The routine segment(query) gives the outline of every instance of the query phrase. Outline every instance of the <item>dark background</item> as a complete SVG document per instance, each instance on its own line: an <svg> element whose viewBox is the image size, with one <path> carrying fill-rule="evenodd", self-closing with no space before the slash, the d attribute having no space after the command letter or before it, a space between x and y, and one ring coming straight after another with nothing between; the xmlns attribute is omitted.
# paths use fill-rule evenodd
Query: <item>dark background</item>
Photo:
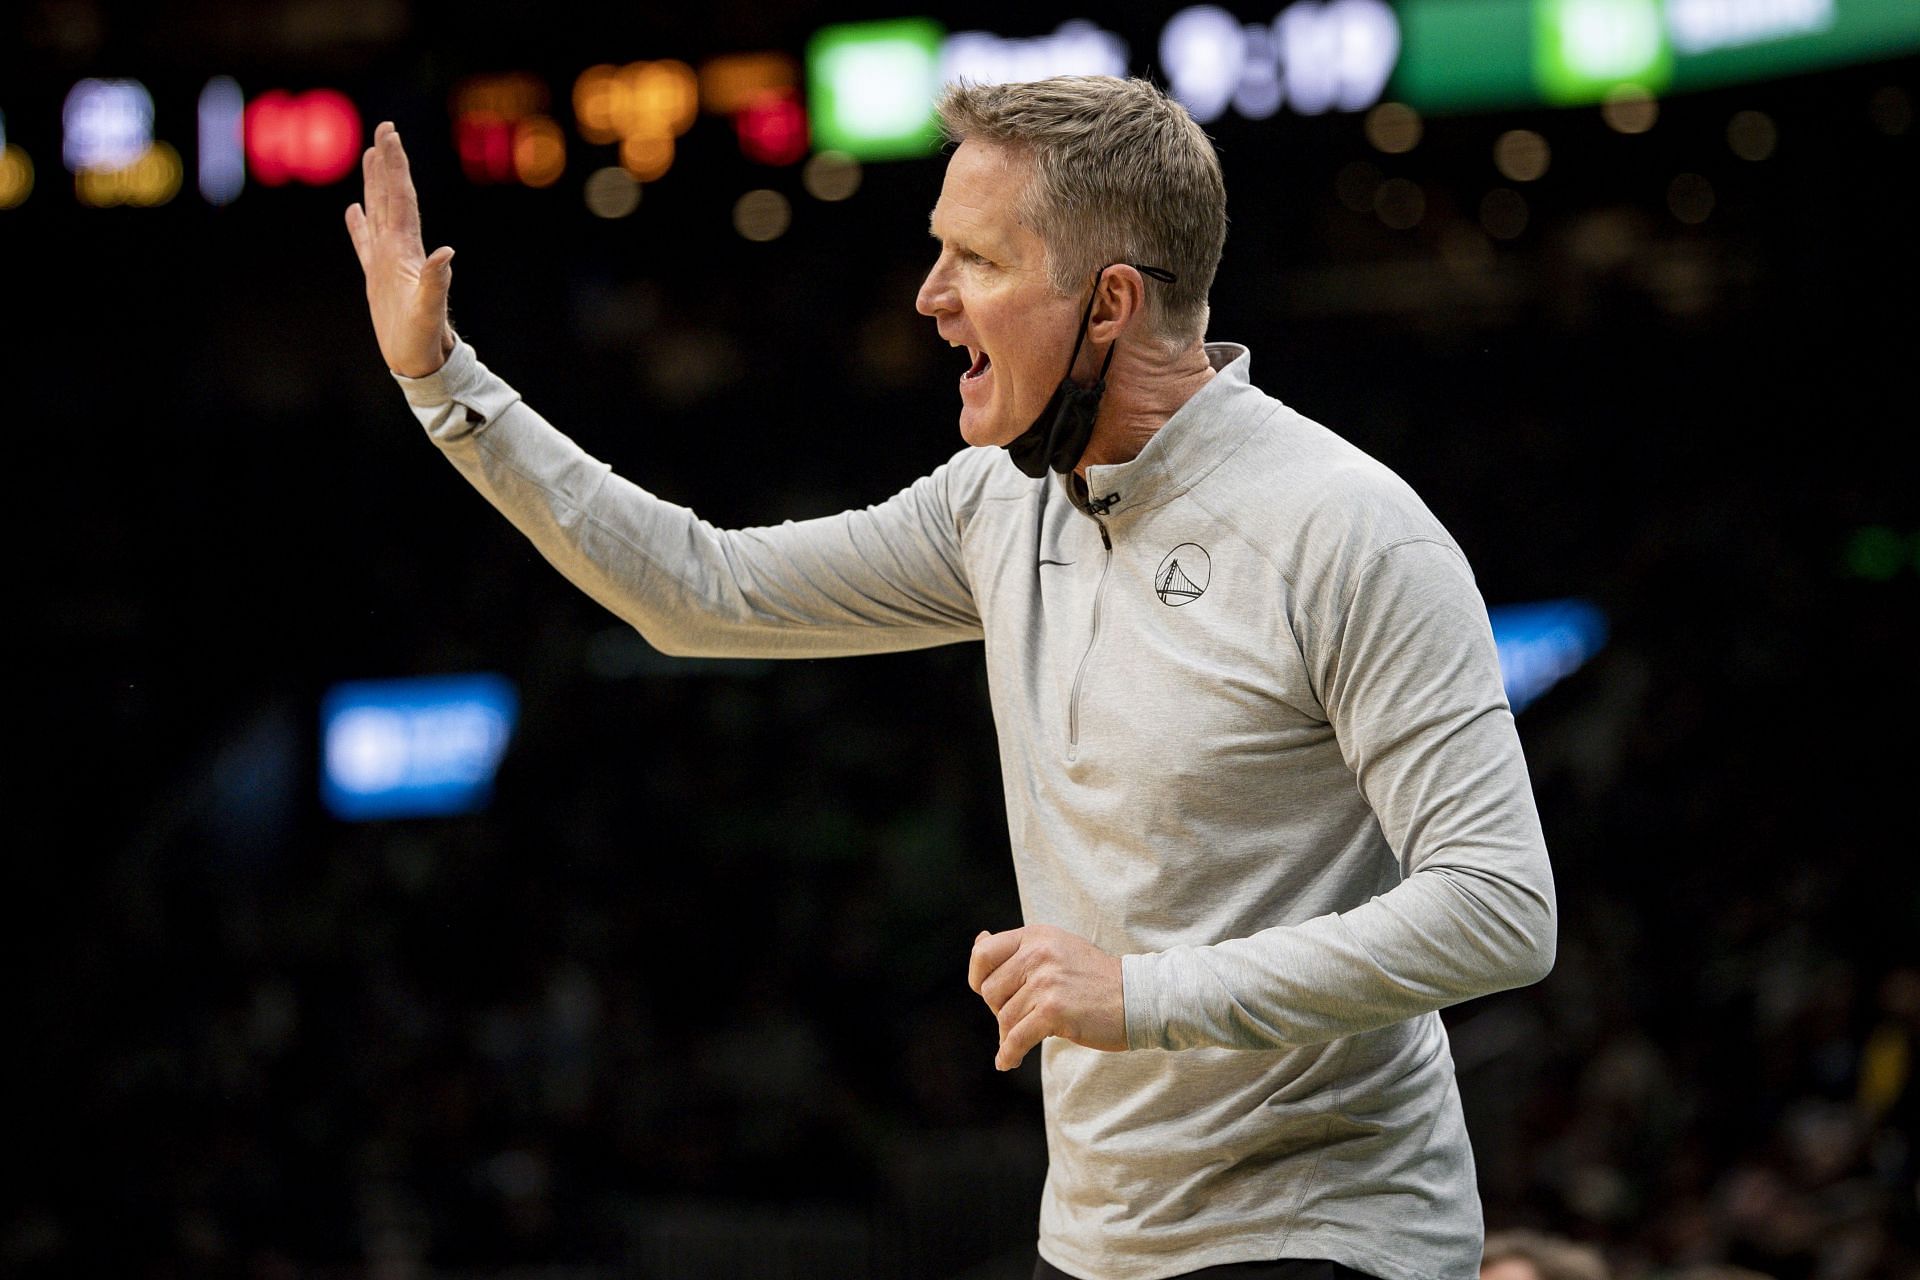
<svg viewBox="0 0 1920 1280"><path fill-rule="evenodd" d="M1029 1266L1042 1149L1036 1065L996 1075L992 1023L963 980L973 933L1018 922L980 656L973 647L832 662L713 664L663 659L552 573L434 454L380 365L339 214L353 189L258 188L216 211L191 189L193 97L213 73L247 88L336 86L408 136L431 244L456 245L455 322L528 400L621 472L721 523L765 523L880 500L953 452L956 362L912 308L941 161L871 165L855 198L829 205L739 156L724 121L703 119L630 219L590 217L579 186L611 153L569 136L569 172L551 191L470 187L454 162L445 95L462 74L527 68L557 91L590 63L803 45L824 22L904 10L696 5L677 14L382 1L148 6L66 1L8 9L0 110L39 171L33 198L0 218L21 701L9 883L8 1090L0 1269L17 1274L1003 1277ZM1915 66L1910 60L1668 100L1649 134L1617 135L1587 108L1432 120L1413 153L1380 156L1351 115L1216 124L1234 219L1214 300L1213 335L1250 344L1256 381L1405 475L1460 540L1490 604L1584 595L1611 617L1608 649L1519 717L1564 906L1559 965L1547 982L1449 1013L1490 1225L1538 1225L1602 1245L1623 1277L1731 1260L1784 1279L1912 1275L1919 1258L1913 1069L1920 1038L1915 781ZM490 811L474 818L342 825L317 803L317 700L341 678L497 670L520 684L524 715ZM158 210L81 208L58 165L58 103L81 75L139 76L190 168L184 193ZM1535 127L1554 147L1521 237L1496 243L1476 226L1497 135ZM1420 183L1426 216L1399 232L1339 199L1339 175ZM732 232L733 200L762 185L794 199L793 228L767 245ZM1032 35L1071 15L1010 6L942 15L950 25ZM1773 117L1779 147L1759 163L1728 150L1728 119L1749 108ZM1100 16L1145 58L1170 7L1131 4ZM1712 214L1683 224L1666 193L1682 171L1712 183Z"/></svg>

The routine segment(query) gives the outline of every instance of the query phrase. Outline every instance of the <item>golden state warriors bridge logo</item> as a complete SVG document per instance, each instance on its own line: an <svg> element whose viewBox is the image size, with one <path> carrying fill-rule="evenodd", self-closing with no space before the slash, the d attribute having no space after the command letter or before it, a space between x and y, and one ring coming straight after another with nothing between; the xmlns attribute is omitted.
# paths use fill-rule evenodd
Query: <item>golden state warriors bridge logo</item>
<svg viewBox="0 0 1920 1280"><path fill-rule="evenodd" d="M1164 558L1155 574L1154 589L1159 600L1170 607L1180 607L1197 599L1206 591L1211 575L1211 558L1204 548L1195 543L1184 543L1177 546Z"/></svg>

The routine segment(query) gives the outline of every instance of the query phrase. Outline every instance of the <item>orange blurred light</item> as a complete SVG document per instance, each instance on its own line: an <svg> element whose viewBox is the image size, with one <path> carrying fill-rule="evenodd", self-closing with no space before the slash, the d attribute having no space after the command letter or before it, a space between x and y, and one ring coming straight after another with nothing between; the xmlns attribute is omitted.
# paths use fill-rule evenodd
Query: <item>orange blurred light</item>
<svg viewBox="0 0 1920 1280"><path fill-rule="evenodd" d="M512 150L514 169L521 181L529 187L542 188L550 186L560 178L565 168L565 140L560 128L551 118L536 115L520 121L514 126Z"/></svg>
<svg viewBox="0 0 1920 1280"><path fill-rule="evenodd" d="M573 104L577 124L584 138L589 142L602 144L616 141L620 134L615 125L616 102L621 92L618 68L605 64L589 67L577 78L573 92Z"/></svg>
<svg viewBox="0 0 1920 1280"><path fill-rule="evenodd" d="M698 78L687 64L671 59L629 64L619 68L604 64L587 69L576 81L573 98L577 123L584 138L591 143L610 143L638 135L674 137L688 130L697 114L699 101Z"/></svg>
<svg viewBox="0 0 1920 1280"><path fill-rule="evenodd" d="M550 100L549 91L543 82L528 72L470 76L457 86L452 96L453 114L459 117L485 113L509 122L546 111Z"/></svg>
<svg viewBox="0 0 1920 1280"><path fill-rule="evenodd" d="M17 145L7 144L0 148L0 209L16 207L25 201L32 192L34 180L33 166L27 153Z"/></svg>
<svg viewBox="0 0 1920 1280"><path fill-rule="evenodd" d="M687 131L696 117L699 103L698 80L691 67L677 60L661 60L637 65L640 69L633 81L634 118L638 131L659 132L661 126L675 137Z"/></svg>
<svg viewBox="0 0 1920 1280"><path fill-rule="evenodd" d="M102 171L88 170L77 174L75 180L76 197L84 204L96 207L123 205L151 207L165 204L177 194L182 183L183 167L177 151L164 141L151 144L133 163L119 169Z"/></svg>
<svg viewBox="0 0 1920 1280"><path fill-rule="evenodd" d="M699 94L703 107L710 113L732 115L745 108L759 95L770 91L793 90L798 84L798 73L794 59L776 51L722 55L703 63L699 72Z"/></svg>
<svg viewBox="0 0 1920 1280"><path fill-rule="evenodd" d="M670 135L655 136L636 134L623 138L619 150L621 166L636 179L642 182L657 180L669 170L673 162L675 149L673 139Z"/></svg>

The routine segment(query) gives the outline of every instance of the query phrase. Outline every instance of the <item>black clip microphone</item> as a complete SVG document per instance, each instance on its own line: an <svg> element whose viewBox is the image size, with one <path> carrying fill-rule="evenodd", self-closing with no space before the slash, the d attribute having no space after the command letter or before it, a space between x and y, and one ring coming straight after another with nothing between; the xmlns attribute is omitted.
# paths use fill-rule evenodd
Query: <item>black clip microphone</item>
<svg viewBox="0 0 1920 1280"><path fill-rule="evenodd" d="M1105 517L1122 496L1116 492L1107 495L1101 498L1089 498L1087 502L1087 508L1090 514Z"/></svg>

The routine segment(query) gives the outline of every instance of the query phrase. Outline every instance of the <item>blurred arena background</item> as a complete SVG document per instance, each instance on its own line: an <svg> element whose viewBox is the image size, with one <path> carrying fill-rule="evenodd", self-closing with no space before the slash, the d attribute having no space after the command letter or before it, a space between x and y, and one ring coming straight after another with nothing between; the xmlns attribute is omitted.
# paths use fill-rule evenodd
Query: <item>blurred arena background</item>
<svg viewBox="0 0 1920 1280"><path fill-rule="evenodd" d="M615 469L721 523L764 523L878 501L956 450L953 356L912 308L941 169L924 106L942 74L1147 73L1188 100L1220 143L1233 215L1212 333L1251 344L1261 383L1406 475L1465 546L1497 619L1565 913L1558 969L1546 982L1448 1015L1491 1227L1535 1227L1600 1246L1620 1278L1730 1262L1785 1280L1913 1277L1920 1269L1920 947L1916 844L1916 78L1920 9L1908 0L1278 0L1250 4L698 5L666 10L335 0L160 4L22 0L0 27L0 250L22 648L6 1037L13 1046L0 1269L13 1276L1024 1277L1044 1162L1036 1063L995 1074L992 1023L963 980L972 934L1017 920L980 656L970 648L787 666L663 659L563 582L433 453L380 364L341 221L373 123L394 118L413 153L429 243L456 245L455 321L486 361Z"/></svg>

